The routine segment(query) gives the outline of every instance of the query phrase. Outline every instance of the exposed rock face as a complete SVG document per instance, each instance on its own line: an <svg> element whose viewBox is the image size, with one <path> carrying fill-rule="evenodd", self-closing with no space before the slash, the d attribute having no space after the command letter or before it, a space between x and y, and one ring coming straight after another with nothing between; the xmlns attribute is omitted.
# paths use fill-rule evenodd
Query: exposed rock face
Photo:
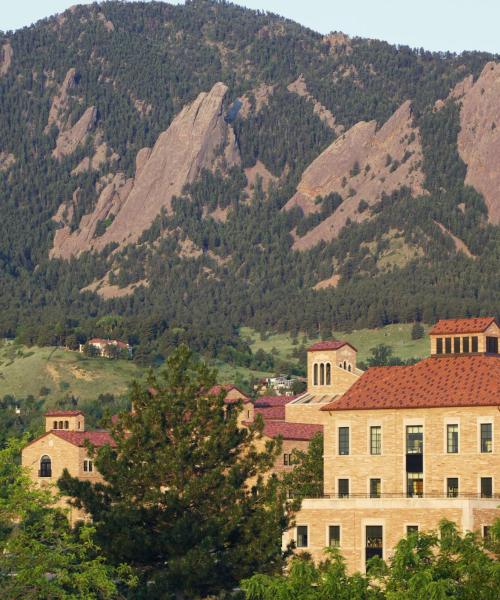
<svg viewBox="0 0 500 600"><path fill-rule="evenodd" d="M71 154L76 150L76 148L86 140L88 134L94 129L97 119L97 110L94 106L90 106L84 113L76 123L71 127L60 133L57 139L55 148L52 153L54 157L58 159Z"/></svg>
<svg viewBox="0 0 500 600"><path fill-rule="evenodd" d="M474 84L470 80L468 88L464 90L460 115L461 130L458 137L458 149L461 157L467 165L467 171L465 183L474 187L484 196L488 211L489 220L494 224L500 224L500 68L500 63L491 62L486 64L480 76Z"/></svg>
<svg viewBox="0 0 500 600"><path fill-rule="evenodd" d="M134 180L128 180L120 173L102 190L94 211L82 218L78 231L70 233L68 227L59 230L55 236L52 256L69 257L90 249L100 250L112 241L122 245L136 242L142 232L149 227L162 208L170 212L173 195L180 195L185 184L194 181L203 169L212 169L224 162L228 167L238 164L240 159L234 134L224 119L225 99L227 88L223 83L216 83L210 92L200 94L194 102L184 108L172 122L169 128L160 135L153 149L141 149L136 158L136 172ZM95 230L98 221L106 219L112 214L115 218L102 236L94 238Z"/></svg>
<svg viewBox="0 0 500 600"><path fill-rule="evenodd" d="M5 171L6 171L14 164L16 160L14 155L12 153L8 153L3 151L0 151L0 172Z"/></svg>
<svg viewBox="0 0 500 600"><path fill-rule="evenodd" d="M68 106L70 91L76 86L76 69L70 67L58 91L53 98L52 101L45 133L49 133L48 132L54 123L60 130L63 128L66 117L66 113Z"/></svg>
<svg viewBox="0 0 500 600"><path fill-rule="evenodd" d="M311 95L308 91L306 82L302 74L301 74L298 79L287 86L288 91L289 91L305 98L313 102L314 106L313 110L324 123L338 134L342 132L344 128L340 125L336 125L336 120L332 113Z"/></svg>
<svg viewBox="0 0 500 600"><path fill-rule="evenodd" d="M119 159L119 155L115 152L110 153L108 158L108 147L105 141L96 146L97 147L93 156L83 158L81 162L71 171L71 175L77 175L87 171L98 170L106 161L113 162Z"/></svg>
<svg viewBox="0 0 500 600"><path fill-rule="evenodd" d="M6 75L10 68L12 62L13 54L13 50L11 45L8 41L1 47L0 58L0 77Z"/></svg>
<svg viewBox="0 0 500 600"><path fill-rule="evenodd" d="M252 93L255 99L255 113L259 112L263 107L267 105L270 97L274 91L274 86L265 84L264 83L253 89ZM238 113L244 118L246 118L250 112L251 108L251 104L247 94L241 98L240 97L241 107Z"/></svg>
<svg viewBox="0 0 500 600"><path fill-rule="evenodd" d="M299 205L306 214L318 211L320 207L314 202L317 196L323 197L335 191L345 199L336 211L303 237L296 239L294 249L305 250L323 240L328 241L336 237L348 220L361 221L369 217L369 211L357 211L362 199L370 206L381 200L382 193L389 194L403 186L409 187L415 196L424 193L423 185L424 177L419 167L422 156L419 130L413 127L411 104L407 100L377 132L377 122L359 122L331 144L304 172L296 193L286 205L285 210Z"/></svg>

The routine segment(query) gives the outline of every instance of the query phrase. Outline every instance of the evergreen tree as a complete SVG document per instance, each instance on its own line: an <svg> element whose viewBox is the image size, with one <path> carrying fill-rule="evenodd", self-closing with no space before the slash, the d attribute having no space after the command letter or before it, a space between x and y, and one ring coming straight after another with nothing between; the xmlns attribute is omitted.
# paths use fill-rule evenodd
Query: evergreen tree
<svg viewBox="0 0 500 600"><path fill-rule="evenodd" d="M115 563L127 562L136 567L149 598L194 598L234 587L242 579L257 571L274 572L282 567L281 534L287 527L290 515L284 509L285 501L277 479L265 477L280 450L280 443L268 440L261 449L257 449L263 425L260 419L248 429L238 427L237 418L240 406L232 405L229 412L222 396L207 394L215 381L215 373L196 360L184 345L167 359L165 372L158 376L150 376L147 386L135 384L132 392L133 412L121 415L111 432L116 445L101 448L94 453L96 466L104 479L104 484L93 484L73 478L66 471L59 482L60 489L91 515L99 541L107 555Z"/></svg>
<svg viewBox="0 0 500 600"><path fill-rule="evenodd" d="M413 326L411 332L411 336L412 340L416 340L420 339L424 337L425 331L421 323L417 321L416 321Z"/></svg>

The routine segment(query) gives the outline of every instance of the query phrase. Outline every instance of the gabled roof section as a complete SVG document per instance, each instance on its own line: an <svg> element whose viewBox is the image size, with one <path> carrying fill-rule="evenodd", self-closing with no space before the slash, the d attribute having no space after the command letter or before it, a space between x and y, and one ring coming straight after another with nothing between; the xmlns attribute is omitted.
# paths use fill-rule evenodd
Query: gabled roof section
<svg viewBox="0 0 500 600"><path fill-rule="evenodd" d="M52 410L47 412L43 415L46 417L69 417L73 416L84 415L83 411L77 410Z"/></svg>
<svg viewBox="0 0 500 600"><path fill-rule="evenodd" d="M72 444L81 447L85 446L86 440L98 448L107 444L113 446L117 445L108 431L93 431L83 432L60 430L52 430L51 433Z"/></svg>
<svg viewBox="0 0 500 600"><path fill-rule="evenodd" d="M296 396L283 396L263 396L256 399L254 403L255 411L256 414L261 414L264 420L285 420L285 406L296 398Z"/></svg>
<svg viewBox="0 0 500 600"><path fill-rule="evenodd" d="M246 403L250 401L250 397L244 392L234 384L217 384L210 389L208 393L213 396L217 396L223 392L228 393L233 390L235 390L240 393L243 397L243 403ZM226 403L234 403L236 402L235 398L230 400L226 399Z"/></svg>
<svg viewBox="0 0 500 600"><path fill-rule="evenodd" d="M477 318L447 319L440 319L434 326L429 333L429 335L438 335L476 333L484 332L492 323L497 322L494 317L481 317Z"/></svg>
<svg viewBox="0 0 500 600"><path fill-rule="evenodd" d="M352 387L337 400L322 407L323 411L425 408L487 406L500 406L500 357L484 355L459 355L451 357L427 358L412 366L377 367L368 369Z"/></svg>
<svg viewBox="0 0 500 600"><path fill-rule="evenodd" d="M265 423L263 434L267 437L274 438L278 436L282 436L284 440L310 441L317 433L323 433L323 425L319 424L312 424L296 423L281 421L269 421Z"/></svg>
<svg viewBox="0 0 500 600"><path fill-rule="evenodd" d="M324 341L318 342L309 347L307 351L336 350L341 348L346 345L350 346L353 350L357 352L357 349L353 345L346 341L330 340L332 341Z"/></svg>

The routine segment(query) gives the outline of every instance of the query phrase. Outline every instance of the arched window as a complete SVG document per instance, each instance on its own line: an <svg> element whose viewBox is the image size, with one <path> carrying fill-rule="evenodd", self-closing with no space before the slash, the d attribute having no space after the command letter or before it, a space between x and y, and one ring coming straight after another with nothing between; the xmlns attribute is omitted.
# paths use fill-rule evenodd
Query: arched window
<svg viewBox="0 0 500 600"><path fill-rule="evenodd" d="M313 385L318 385L318 365L319 364L315 363L313 369Z"/></svg>
<svg viewBox="0 0 500 600"><path fill-rule="evenodd" d="M63 429L63 421L59 421L59 425L58 427L59 429Z"/></svg>
<svg viewBox="0 0 500 600"><path fill-rule="evenodd" d="M328 363L326 365L326 385L331 385L331 365L332 364Z"/></svg>
<svg viewBox="0 0 500 600"><path fill-rule="evenodd" d="M348 371L351 372L352 368L351 370L351 366L349 363L348 367Z"/></svg>
<svg viewBox="0 0 500 600"><path fill-rule="evenodd" d="M320 385L324 385L325 381L325 366L322 362L320 365Z"/></svg>
<svg viewBox="0 0 500 600"><path fill-rule="evenodd" d="M78 423L77 428L80 429L81 428L81 424L79 420Z"/></svg>
<svg viewBox="0 0 500 600"><path fill-rule="evenodd" d="M347 364L345 360L344 360L343 364L343 368L346 369L347 369Z"/></svg>
<svg viewBox="0 0 500 600"><path fill-rule="evenodd" d="M54 421L53 424L53 429L57 429L57 421Z"/></svg>
<svg viewBox="0 0 500 600"><path fill-rule="evenodd" d="M69 421L65 421L64 423L64 427L65 429L69 429Z"/></svg>
<svg viewBox="0 0 500 600"><path fill-rule="evenodd" d="M43 456L42 456L40 460L40 464L39 477L50 477L52 476L51 467L51 460L49 456L45 455Z"/></svg>

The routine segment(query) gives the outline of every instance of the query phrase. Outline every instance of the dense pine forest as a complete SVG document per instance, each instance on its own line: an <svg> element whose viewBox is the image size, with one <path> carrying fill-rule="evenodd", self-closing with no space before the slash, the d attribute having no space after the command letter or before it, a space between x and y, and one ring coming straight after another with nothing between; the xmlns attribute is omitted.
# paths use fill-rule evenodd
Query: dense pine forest
<svg viewBox="0 0 500 600"><path fill-rule="evenodd" d="M326 37L276 15L244 9L223 1L193 0L177 7L161 2L108 2L78 7L15 32L0 32L0 47L12 49L12 58L0 81L0 334L28 344L77 346L93 334L125 338L136 347L136 359L147 363L167 354L182 341L208 356L245 356L251 352L237 331L244 324L261 331L286 331L326 337L340 330L414 321L430 322L453 315L500 314L500 228L490 223L484 197L465 182L466 167L456 147L460 126L459 103L448 92L469 74L476 80L486 63L497 58L484 53L442 54L360 38ZM77 230L81 217L96 207L100 180L119 171L132 178L138 150L152 145L183 107L220 80L228 87L226 119L234 133L242 165L205 171L173 200L173 211L161 213L136 243L121 248L113 245L66 260L49 258L57 225L53 218L61 204L79 193L70 228ZM362 201L357 209L371 217L359 223L348 221L336 238L303 251L292 250L292 243L338 209L346 198L335 194L322 198L320 211L307 215L298 207L282 210L295 191L305 168L340 135L340 130L328 126L315 109L314 100L334 115L336 126L346 130L360 121L375 120L379 128L405 100L412 100L413 120L421 135L425 194L416 197L404 186L370 206ZM48 126L52 99L69 69L75 69L74 94L68 99L68 118L75 124L89 105L96 108L94 132L71 153L58 159L52 155L61 125ZM106 299L85 287L102 278L120 289L139 283L131 294ZM106 158L94 169L75 169L103 139L107 146ZM244 172L259 163L271 174L268 186L259 177L251 187ZM287 87L303 75L310 97L291 92ZM314 288L335 273L337 286ZM459 252L450 234L460 239L468 250ZM100 221L95 236L102 234L110 222ZM272 89L263 101L259 95L262 85ZM387 163L395 171L399 165L388 156ZM211 217L213 211L224 212L225 219ZM368 164L353 166L352 177ZM244 97L247 110L236 110Z"/></svg>

